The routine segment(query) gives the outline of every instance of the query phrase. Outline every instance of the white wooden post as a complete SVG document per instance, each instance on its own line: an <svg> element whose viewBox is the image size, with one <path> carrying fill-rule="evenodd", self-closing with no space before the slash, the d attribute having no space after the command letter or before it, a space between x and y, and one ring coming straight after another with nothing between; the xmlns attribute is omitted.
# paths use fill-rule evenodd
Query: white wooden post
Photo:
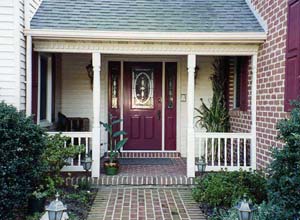
<svg viewBox="0 0 300 220"><path fill-rule="evenodd" d="M93 73L94 71L93 78L93 126L92 133L93 131L92 142L92 161L93 159L92 168L92 177L99 177L100 175L100 85L101 63L101 54L99 53L93 53L92 55Z"/></svg>
<svg viewBox="0 0 300 220"><path fill-rule="evenodd" d="M52 57L50 54L47 58L47 100L46 109L47 107L46 114L46 118L49 123L53 122L52 121L52 85L53 81L52 76Z"/></svg>
<svg viewBox="0 0 300 220"><path fill-rule="evenodd" d="M194 81L196 62L196 55L192 54L193 55L188 55L188 76L187 97L187 176L190 177L195 177L195 142L194 121L194 95L195 85Z"/></svg>
<svg viewBox="0 0 300 220"><path fill-rule="evenodd" d="M250 152L251 160L251 165L252 169L256 170L256 115L257 105L256 101L257 97L256 98L257 92L257 54L256 54L252 56L252 79L251 98L251 122L252 120L251 129L252 138L251 143L251 154Z"/></svg>
<svg viewBox="0 0 300 220"><path fill-rule="evenodd" d="M32 112L32 38L31 36L27 36L26 39L26 116L31 116Z"/></svg>

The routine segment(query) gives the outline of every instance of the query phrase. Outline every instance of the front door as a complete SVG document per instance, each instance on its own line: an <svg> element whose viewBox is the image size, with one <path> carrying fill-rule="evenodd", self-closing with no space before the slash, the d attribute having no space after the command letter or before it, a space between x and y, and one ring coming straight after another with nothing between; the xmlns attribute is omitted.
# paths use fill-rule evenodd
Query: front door
<svg viewBox="0 0 300 220"><path fill-rule="evenodd" d="M162 63L142 63L124 62L124 113L124 129L128 134L128 141L124 147L124 150L162 150Z"/></svg>

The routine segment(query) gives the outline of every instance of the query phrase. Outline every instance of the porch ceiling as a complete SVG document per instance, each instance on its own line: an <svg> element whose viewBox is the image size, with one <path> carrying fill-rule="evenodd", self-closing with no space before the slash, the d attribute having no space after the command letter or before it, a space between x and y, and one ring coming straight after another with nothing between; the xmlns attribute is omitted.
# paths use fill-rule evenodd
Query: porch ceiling
<svg viewBox="0 0 300 220"><path fill-rule="evenodd" d="M43 0L41 5L31 22L31 29L73 30L113 31L140 32L176 32L201 33L206 32L231 33L233 32L238 33L242 32L251 33L264 33L264 30L247 4L245 0L233 0L229 1L225 0L163 0L141 0L137 1L119 0L88 0Z"/></svg>

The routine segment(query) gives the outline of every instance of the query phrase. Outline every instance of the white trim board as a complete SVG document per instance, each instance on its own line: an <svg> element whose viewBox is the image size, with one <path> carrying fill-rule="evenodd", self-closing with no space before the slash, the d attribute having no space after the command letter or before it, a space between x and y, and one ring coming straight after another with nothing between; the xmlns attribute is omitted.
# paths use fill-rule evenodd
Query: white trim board
<svg viewBox="0 0 300 220"><path fill-rule="evenodd" d="M236 42L259 43L263 43L267 36L265 32L137 32L115 31L102 31L80 30L61 30L39 29L25 29L25 35L30 35L36 39L65 39L98 40L121 41L147 41L170 42Z"/></svg>
<svg viewBox="0 0 300 220"><path fill-rule="evenodd" d="M259 48L259 44L211 44L189 43L157 43L135 42L109 42L81 41L53 40L34 40L34 50L41 52L72 53L88 53L101 52L102 54L135 55L187 55L191 54L202 55L210 55L239 56L251 56L258 53Z"/></svg>

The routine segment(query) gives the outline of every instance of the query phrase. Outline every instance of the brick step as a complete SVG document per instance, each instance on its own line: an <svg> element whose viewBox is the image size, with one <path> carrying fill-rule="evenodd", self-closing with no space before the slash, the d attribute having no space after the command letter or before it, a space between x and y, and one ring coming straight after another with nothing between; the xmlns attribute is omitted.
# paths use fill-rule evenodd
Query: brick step
<svg viewBox="0 0 300 220"><path fill-rule="evenodd" d="M180 158L181 156L180 152L121 152L121 153L120 157L125 158Z"/></svg>
<svg viewBox="0 0 300 220"><path fill-rule="evenodd" d="M136 186L187 186L191 186L195 184L195 178L189 178L185 176L117 176L106 176L104 175L99 178L93 178L89 177L88 180L94 187L107 186L129 186L127 185ZM68 186L76 185L81 181L86 181L86 177L66 177L65 180L65 184Z"/></svg>

